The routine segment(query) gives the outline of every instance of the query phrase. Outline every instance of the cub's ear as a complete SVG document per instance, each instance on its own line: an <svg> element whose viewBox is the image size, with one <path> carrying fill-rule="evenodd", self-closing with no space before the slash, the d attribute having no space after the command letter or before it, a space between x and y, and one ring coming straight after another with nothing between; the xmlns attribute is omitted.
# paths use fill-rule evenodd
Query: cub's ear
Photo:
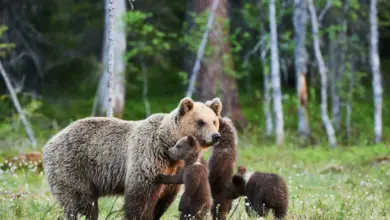
<svg viewBox="0 0 390 220"><path fill-rule="evenodd" d="M218 116L220 116L222 109L222 103L220 99L218 98L213 98L215 99L211 100L205 102L206 106L210 107L216 114Z"/></svg>
<svg viewBox="0 0 390 220"><path fill-rule="evenodd" d="M244 175L246 172L246 168L243 166L239 166L237 170L237 174L238 173L242 175Z"/></svg>
<svg viewBox="0 0 390 220"><path fill-rule="evenodd" d="M245 180L242 176L234 175L232 179L232 181L233 185L237 188L241 187L245 185Z"/></svg>
<svg viewBox="0 0 390 220"><path fill-rule="evenodd" d="M191 98L187 97L186 97L182 99L179 104L179 112L180 116L182 116L189 111L194 107L194 102Z"/></svg>
<svg viewBox="0 0 390 220"><path fill-rule="evenodd" d="M191 146L195 146L196 144L196 138L194 136L190 135L188 136L187 137L187 143Z"/></svg>

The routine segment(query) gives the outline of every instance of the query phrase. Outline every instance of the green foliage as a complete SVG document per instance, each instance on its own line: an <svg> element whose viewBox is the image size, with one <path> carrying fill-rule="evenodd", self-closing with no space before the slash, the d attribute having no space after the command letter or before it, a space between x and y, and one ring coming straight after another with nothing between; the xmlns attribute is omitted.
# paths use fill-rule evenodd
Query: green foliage
<svg viewBox="0 0 390 220"><path fill-rule="evenodd" d="M15 47L15 44L11 43L1 43L0 41L0 57L3 57L7 55L5 54L11 50L11 49ZM8 27L3 25L0 25L0 40L2 36L5 31L7 31Z"/></svg>

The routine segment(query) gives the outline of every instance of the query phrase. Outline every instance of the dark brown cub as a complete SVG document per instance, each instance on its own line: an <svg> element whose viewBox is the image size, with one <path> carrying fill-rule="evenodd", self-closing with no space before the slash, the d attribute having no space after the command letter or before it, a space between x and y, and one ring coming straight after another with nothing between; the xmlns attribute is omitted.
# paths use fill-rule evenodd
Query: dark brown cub
<svg viewBox="0 0 390 220"><path fill-rule="evenodd" d="M232 122L229 118L224 117L219 119L219 125L220 123L219 131L221 138L218 143L213 146L211 155L209 161L209 180L213 201L213 205L211 211L213 219L225 220L227 215L230 210L232 206L232 199L227 198L226 194L227 192L226 183L233 174L236 160L237 148L237 132Z"/></svg>
<svg viewBox="0 0 390 220"><path fill-rule="evenodd" d="M288 187L284 180L279 175L271 173L251 172L246 171L245 167L240 166L237 172L227 184L228 192L228 198L235 199L240 196L245 196L246 210L249 216L257 215L264 218L272 209L275 219L284 219L287 213L288 205Z"/></svg>

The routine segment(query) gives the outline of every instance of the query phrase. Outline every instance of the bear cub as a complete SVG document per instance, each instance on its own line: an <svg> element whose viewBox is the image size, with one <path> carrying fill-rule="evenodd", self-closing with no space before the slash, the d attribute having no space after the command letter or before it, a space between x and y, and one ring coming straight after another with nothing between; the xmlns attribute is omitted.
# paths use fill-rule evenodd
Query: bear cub
<svg viewBox="0 0 390 220"><path fill-rule="evenodd" d="M225 220L227 215L232 207L232 199L228 199L226 195L227 191L225 185L227 181L231 178L234 173L234 169L236 161L237 151L237 147L238 141L237 132L232 122L229 118L225 117L223 118L219 118L219 132L221 135L221 140L213 146L211 155L209 161L209 184L210 184L213 203L211 210L212 218L214 219Z"/></svg>
<svg viewBox="0 0 390 220"><path fill-rule="evenodd" d="M211 205L212 203L210 186L208 180L208 169L206 164L202 163L202 148L194 136L189 135L180 139L175 145L166 152L172 160L184 160L185 166L180 170L179 174L173 175L158 174L155 181L159 184L184 184L185 190L179 203L180 219L204 219L206 215L210 212Z"/></svg>
<svg viewBox="0 0 390 220"><path fill-rule="evenodd" d="M284 219L287 213L288 205L288 187L282 177L276 174L271 173L251 172L247 172L245 167L240 166L235 174L227 184L228 192L228 198L235 199L241 196L245 196L246 210L249 216L256 216L256 212L259 217L265 217L272 209L275 219Z"/></svg>

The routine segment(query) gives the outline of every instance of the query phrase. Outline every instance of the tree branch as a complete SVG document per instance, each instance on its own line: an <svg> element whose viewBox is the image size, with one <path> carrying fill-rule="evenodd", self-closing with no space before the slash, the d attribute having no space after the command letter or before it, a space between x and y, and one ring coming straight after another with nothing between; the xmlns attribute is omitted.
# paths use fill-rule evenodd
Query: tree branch
<svg viewBox="0 0 390 220"><path fill-rule="evenodd" d="M33 130L32 130L28 121L23 111L17 98L16 94L8 77L5 71L1 62L0 63L0 71L5 81L7 87L11 95L14 105L18 112L21 120L24 125L26 132L31 142L32 146L36 147L36 141Z"/></svg>

